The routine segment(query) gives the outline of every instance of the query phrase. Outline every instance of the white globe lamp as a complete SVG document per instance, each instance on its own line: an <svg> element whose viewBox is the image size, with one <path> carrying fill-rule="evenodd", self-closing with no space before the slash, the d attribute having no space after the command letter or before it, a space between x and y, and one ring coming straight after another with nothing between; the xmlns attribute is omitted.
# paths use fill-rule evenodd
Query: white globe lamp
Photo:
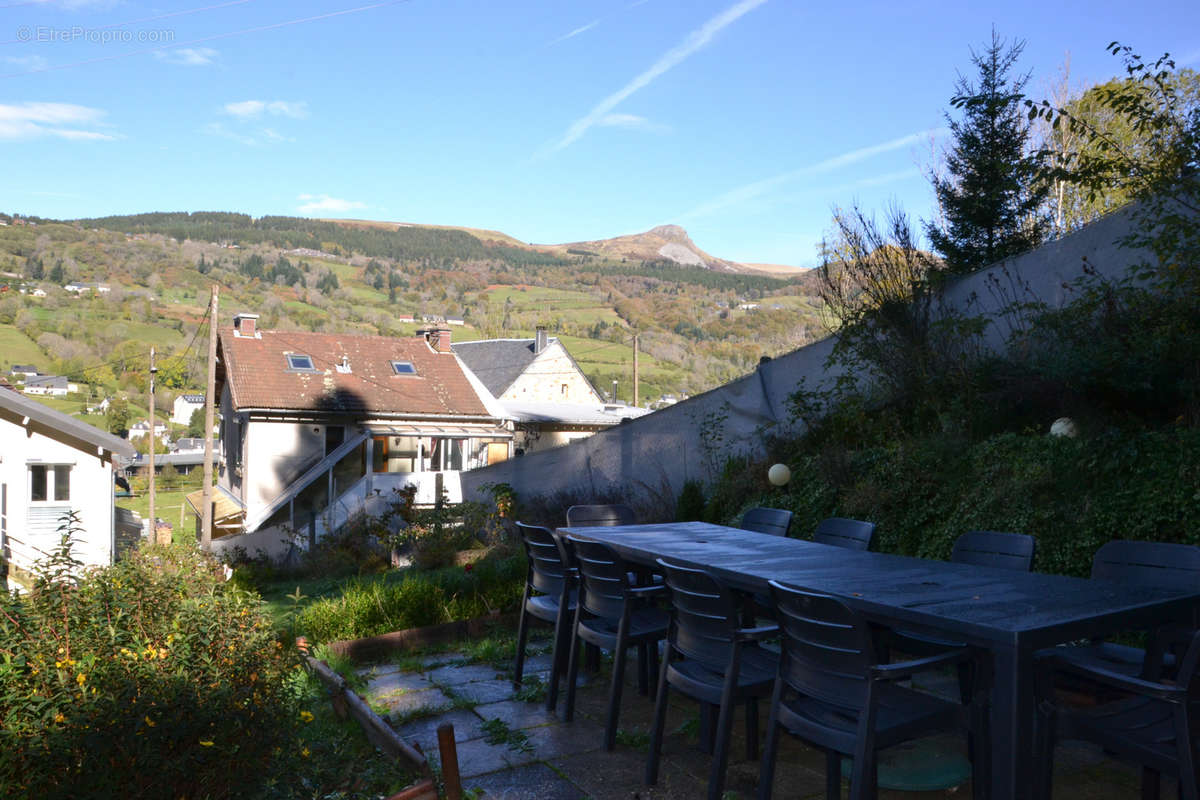
<svg viewBox="0 0 1200 800"><path fill-rule="evenodd" d="M767 474L768 480L773 486L783 486L787 484L792 476L788 465L777 463L770 467Z"/></svg>

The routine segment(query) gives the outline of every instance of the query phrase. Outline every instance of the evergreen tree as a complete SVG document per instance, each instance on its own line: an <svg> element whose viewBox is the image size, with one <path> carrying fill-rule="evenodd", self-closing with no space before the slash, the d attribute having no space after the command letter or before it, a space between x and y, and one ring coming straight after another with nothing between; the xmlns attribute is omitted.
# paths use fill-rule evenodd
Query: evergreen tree
<svg viewBox="0 0 1200 800"><path fill-rule="evenodd" d="M49 280L55 284L59 284L63 283L65 276L63 263L61 259L56 262L49 275Z"/></svg>
<svg viewBox="0 0 1200 800"><path fill-rule="evenodd" d="M961 121L947 117L955 142L946 157L946 175L933 178L942 224L926 223L926 232L934 248L944 259L949 270L958 273L970 272L1031 249L1044 239L1048 226L1043 205L1047 187L1036 179L1038 161L1028 153L1029 125L1022 103L1022 91L1029 74L1009 78L1025 44L1020 40L1008 45L993 32L990 46L980 54L972 50L972 61L978 70L978 84L960 76L952 104L964 111Z"/></svg>

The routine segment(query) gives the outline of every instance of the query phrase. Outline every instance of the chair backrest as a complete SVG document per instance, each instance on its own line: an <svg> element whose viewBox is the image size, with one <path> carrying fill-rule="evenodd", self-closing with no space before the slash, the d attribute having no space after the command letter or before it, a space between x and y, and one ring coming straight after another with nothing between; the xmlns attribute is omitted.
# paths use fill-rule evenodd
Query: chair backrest
<svg viewBox="0 0 1200 800"><path fill-rule="evenodd" d="M560 543L548 528L522 523L518 521L516 525L521 534L528 562L527 582L536 591L557 596L561 594L568 570L565 551Z"/></svg>
<svg viewBox="0 0 1200 800"><path fill-rule="evenodd" d="M870 628L865 620L834 597L789 587L771 580L769 584L781 633L780 676L790 688L804 695L847 709L862 709L866 703L868 670L876 661Z"/></svg>
<svg viewBox="0 0 1200 800"><path fill-rule="evenodd" d="M625 612L628 595L628 584L627 571L622 560L612 548L605 544L569 536L567 545L579 570L581 591L579 601L587 612L611 620L619 619Z"/></svg>
<svg viewBox="0 0 1200 800"><path fill-rule="evenodd" d="M1175 677L1176 683L1186 689L1190 697L1194 701L1200 697L1200 631L1195 631L1182 659Z"/></svg>
<svg viewBox="0 0 1200 800"><path fill-rule="evenodd" d="M794 512L786 510L763 507L757 507L747 510L741 520L740 526L742 529L766 534L787 537Z"/></svg>
<svg viewBox="0 0 1200 800"><path fill-rule="evenodd" d="M575 505L568 508L566 513L567 525L571 527L605 527L636 524L636 517L633 511L629 506L622 504L603 504L599 505Z"/></svg>
<svg viewBox="0 0 1200 800"><path fill-rule="evenodd" d="M818 526L814 535L814 541L823 544L857 550L868 550L870 546L876 527L875 523L837 517L824 519Z"/></svg>
<svg viewBox="0 0 1200 800"><path fill-rule="evenodd" d="M1035 550L1036 540L1031 535L1013 533L977 530L968 532L958 537L953 547L951 562L1028 572L1031 568Z"/></svg>
<svg viewBox="0 0 1200 800"><path fill-rule="evenodd" d="M1123 540L1114 540L1103 545L1094 555L1091 577L1127 583L1151 585L1182 589L1200 589L1200 547L1182 544Z"/></svg>
<svg viewBox="0 0 1200 800"><path fill-rule="evenodd" d="M706 571L676 565L658 558L657 563L663 569L672 600L672 625L670 631L669 645L688 658L694 659L718 671L723 671L728 666L739 626L738 608L730 591Z"/></svg>

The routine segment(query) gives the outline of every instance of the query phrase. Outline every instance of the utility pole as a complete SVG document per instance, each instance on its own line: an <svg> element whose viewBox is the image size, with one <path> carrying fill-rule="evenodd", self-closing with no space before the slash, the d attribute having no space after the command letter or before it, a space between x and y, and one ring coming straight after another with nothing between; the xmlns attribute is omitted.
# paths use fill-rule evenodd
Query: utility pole
<svg viewBox="0 0 1200 800"><path fill-rule="evenodd" d="M205 451L203 467L203 481L200 542L202 550L208 551L211 546L213 519L213 491L212 482L214 447L213 437L215 392L219 288L214 284L211 291L211 299L209 317L210 330L209 341L205 412Z"/></svg>
<svg viewBox="0 0 1200 800"><path fill-rule="evenodd" d="M639 334L635 333L633 337L633 407L639 407Z"/></svg>
<svg viewBox="0 0 1200 800"><path fill-rule="evenodd" d="M612 383L611 402L616 405L617 399L617 389L618 379L612 379Z"/></svg>
<svg viewBox="0 0 1200 800"><path fill-rule="evenodd" d="M149 480L148 484L149 500L150 537L153 542L158 543L158 530L156 514L155 438L155 387L156 381L155 348L151 347L150 351L149 372L149 405L148 458Z"/></svg>

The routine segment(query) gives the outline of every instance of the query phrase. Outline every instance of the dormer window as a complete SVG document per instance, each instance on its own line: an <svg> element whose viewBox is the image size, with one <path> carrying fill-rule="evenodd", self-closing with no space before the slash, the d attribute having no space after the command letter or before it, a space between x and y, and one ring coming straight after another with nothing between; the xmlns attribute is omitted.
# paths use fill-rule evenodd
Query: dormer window
<svg viewBox="0 0 1200 800"><path fill-rule="evenodd" d="M304 354L287 354L286 357L289 371L308 372L316 372L311 356Z"/></svg>
<svg viewBox="0 0 1200 800"><path fill-rule="evenodd" d="M390 361L394 374L399 375L416 375L416 370L414 364L409 361Z"/></svg>

